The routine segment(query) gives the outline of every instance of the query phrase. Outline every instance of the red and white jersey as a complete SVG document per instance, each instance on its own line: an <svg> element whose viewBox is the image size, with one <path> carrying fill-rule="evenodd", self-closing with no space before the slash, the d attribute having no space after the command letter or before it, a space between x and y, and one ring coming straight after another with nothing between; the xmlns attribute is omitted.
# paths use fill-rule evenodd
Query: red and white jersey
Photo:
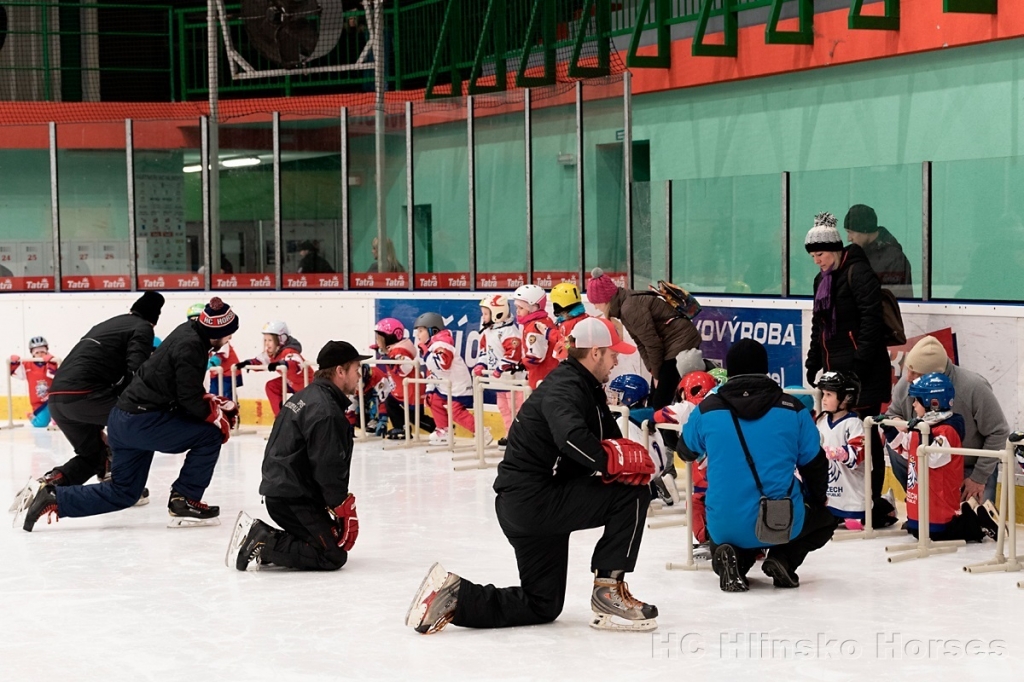
<svg viewBox="0 0 1024 682"><path fill-rule="evenodd" d="M57 359L51 355L47 355L40 358L26 358L10 363L10 372L12 376L26 380L28 384L28 393L31 406L35 412L48 401L49 388L52 384L57 365Z"/></svg>
<svg viewBox="0 0 1024 682"><path fill-rule="evenodd" d="M504 373L507 378L521 378L519 373L510 373L506 371L522 362L523 354L521 331L516 324L507 324L500 327L491 327L483 329L480 334L477 359L477 363L474 367L474 373L478 373L477 367L481 368L492 376L498 376Z"/></svg>
<svg viewBox="0 0 1024 682"><path fill-rule="evenodd" d="M527 377L531 389L535 389L544 378L560 363L556 355L558 347L561 343L561 335L551 318L543 311L539 311L530 315L522 328L523 348L523 363L527 370Z"/></svg>
<svg viewBox="0 0 1024 682"><path fill-rule="evenodd" d="M568 339L571 334L574 327L580 322L591 317L588 313L584 313L576 317L563 321L558 324L558 329L560 337L560 342L555 350L555 356L560 361L564 360L568 355Z"/></svg>
<svg viewBox="0 0 1024 682"><path fill-rule="evenodd" d="M667 423L678 424L681 430L686 423L689 417L698 406L686 400L669 405L655 412L654 419L655 423Z"/></svg>
<svg viewBox="0 0 1024 682"><path fill-rule="evenodd" d="M855 413L850 412L833 422L831 413L824 413L817 419L817 426L821 437L822 449L846 456L839 460L829 457L829 480L827 488L828 506L831 510L839 512L838 516L848 516L842 512L850 512L850 518L863 518L864 506L864 488L865 482L863 465L865 432L863 423Z"/></svg>
<svg viewBox="0 0 1024 682"><path fill-rule="evenodd" d="M251 361L255 365L268 365L272 363L286 363L287 367L286 375L288 385L293 393L306 387L306 381L303 376L303 367L304 360L301 354L301 346L290 337L285 345L280 347L272 358L265 351ZM312 370L307 368L305 372L310 383L312 380ZM272 378L271 380L279 380L279 378Z"/></svg>
<svg viewBox="0 0 1024 682"><path fill-rule="evenodd" d="M420 347L429 378L446 379L451 382L452 397L471 397L473 393L473 387L471 375L467 364L459 354L450 331L442 330L431 338L426 348ZM430 387L429 392L435 392L447 397L447 388L441 384Z"/></svg>
<svg viewBox="0 0 1024 682"><path fill-rule="evenodd" d="M234 367L239 361L237 354L229 342L217 350L212 352L211 355L215 355L220 357L220 366L223 370L223 376L230 387L230 377L234 374L241 374L240 370L235 370ZM211 381L216 381L219 375L211 370L209 376Z"/></svg>
<svg viewBox="0 0 1024 682"><path fill-rule="evenodd" d="M402 403L404 399L404 378L420 378L421 374L415 346L410 339L403 339L397 343L389 347L386 352L386 358L392 360L409 360L400 364L374 366L370 381L371 387L376 390L378 398L383 401L389 394ZM410 400L417 394L413 386L410 395ZM419 392L422 398L427 389L421 388Z"/></svg>
<svg viewBox="0 0 1024 682"><path fill-rule="evenodd" d="M656 476L661 477L673 462L674 454L666 447L660 431L656 431L648 436L648 453L656 469ZM644 443L644 434L641 426L630 420L628 438L638 443Z"/></svg>
<svg viewBox="0 0 1024 682"><path fill-rule="evenodd" d="M929 471L929 523L931 530L939 530L960 512L961 487L964 479L963 457L959 455L933 454L928 457ZM917 450L920 443L920 434L916 431L903 433L889 443L898 453L908 456L908 475L906 499L908 518L912 528L916 526L919 518L918 501L918 475L919 465ZM961 439L954 427L940 423L932 426L930 444L941 447L961 447Z"/></svg>

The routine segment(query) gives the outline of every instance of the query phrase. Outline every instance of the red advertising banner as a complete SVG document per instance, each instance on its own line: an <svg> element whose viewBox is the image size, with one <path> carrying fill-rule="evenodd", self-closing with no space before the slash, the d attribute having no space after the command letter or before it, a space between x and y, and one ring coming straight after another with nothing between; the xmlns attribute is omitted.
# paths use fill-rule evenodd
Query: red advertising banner
<svg viewBox="0 0 1024 682"><path fill-rule="evenodd" d="M184 273L180 274L168 274L138 275L137 280L137 289L142 290L202 290L205 285L205 277L195 273Z"/></svg>
<svg viewBox="0 0 1024 682"><path fill-rule="evenodd" d="M543 272L539 271L534 273L533 283L546 289L548 289L562 282L570 282L579 285L579 276L577 272L559 271Z"/></svg>
<svg viewBox="0 0 1024 682"><path fill-rule="evenodd" d="M0 277L0 292L45 291L54 291L55 278L46 276L27 276L25 277Z"/></svg>
<svg viewBox="0 0 1024 682"><path fill-rule="evenodd" d="M283 273L283 289L342 289L342 283L341 274L313 274Z"/></svg>
<svg viewBox="0 0 1024 682"><path fill-rule="evenodd" d="M513 290L526 284L526 273L483 273L476 276L476 288L484 290Z"/></svg>
<svg viewBox="0 0 1024 682"><path fill-rule="evenodd" d="M62 289L65 291L92 291L115 290L130 290L130 279L128 275L101 275L99 276L66 276L62 277Z"/></svg>
<svg viewBox="0 0 1024 682"><path fill-rule="evenodd" d="M415 276L415 289L442 289L446 290L455 289L470 289L470 279L468 273L417 273Z"/></svg>
<svg viewBox="0 0 1024 682"><path fill-rule="evenodd" d="M627 273L621 272L606 272L606 274L612 279L615 284L621 288L628 288Z"/></svg>
<svg viewBox="0 0 1024 682"><path fill-rule="evenodd" d="M408 275L403 272L392 272L388 273L350 273L350 287L354 289L407 289L409 284Z"/></svg>
<svg viewBox="0 0 1024 682"><path fill-rule="evenodd" d="M214 274L212 277L212 289L271 289L275 288L275 278L274 274L244 273L238 274Z"/></svg>

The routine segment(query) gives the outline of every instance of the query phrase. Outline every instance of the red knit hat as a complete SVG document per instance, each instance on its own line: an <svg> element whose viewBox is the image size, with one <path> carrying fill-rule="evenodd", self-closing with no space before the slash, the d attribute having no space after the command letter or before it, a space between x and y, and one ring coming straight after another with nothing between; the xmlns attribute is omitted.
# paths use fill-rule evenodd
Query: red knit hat
<svg viewBox="0 0 1024 682"><path fill-rule="evenodd" d="M601 304L610 302L619 288L611 278L603 272L602 268L594 268L591 273L591 277L587 283L586 293L589 301L594 304Z"/></svg>

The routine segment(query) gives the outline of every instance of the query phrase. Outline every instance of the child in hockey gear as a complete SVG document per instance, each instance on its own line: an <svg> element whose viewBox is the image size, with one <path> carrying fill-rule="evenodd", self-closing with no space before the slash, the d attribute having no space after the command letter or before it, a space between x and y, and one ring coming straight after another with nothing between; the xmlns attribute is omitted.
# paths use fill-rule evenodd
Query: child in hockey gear
<svg viewBox="0 0 1024 682"><path fill-rule="evenodd" d="M523 361L531 389L535 389L558 364L557 349L562 342L560 333L546 312L547 298L543 289L537 285L529 284L520 287L514 292L513 297L517 321L522 331L523 347Z"/></svg>
<svg viewBox="0 0 1024 682"><path fill-rule="evenodd" d="M472 369L473 376L505 377L511 379L521 378L516 370L522 363L522 341L519 329L515 326L508 299L501 295L489 295L480 300L481 316L481 323L477 362ZM496 402L507 433L513 420L511 391L496 391ZM522 392L516 392L515 401L517 408L522 405L524 397ZM498 446L507 445L507 438L499 439Z"/></svg>
<svg viewBox="0 0 1024 682"><path fill-rule="evenodd" d="M648 484L656 468L644 447L622 437L602 387L621 353L636 352L634 347L621 341L610 322L590 318L575 326L570 354L528 398L517 416L495 483L497 520L514 548L522 586L503 588L477 584L434 565L414 598L405 623L422 633L435 632L449 623L460 627L495 628L554 622L562 610L566 591L570 534L579 529L604 527L604 534L594 551L590 568L598 573L592 593L593 626L606 629L649 630L656 627L657 608L632 599L622 579L635 568L651 493Z"/></svg>
<svg viewBox="0 0 1024 682"><path fill-rule="evenodd" d="M237 388L243 385L243 372L237 369L239 359L232 345L229 343L211 354L208 362L210 393L233 401L232 375L234 375L234 384ZM189 321L198 319L206 305L202 303L195 303L188 308L186 317ZM213 371L217 367L223 368L222 372Z"/></svg>
<svg viewBox="0 0 1024 682"><path fill-rule="evenodd" d="M452 416L454 423L475 434L475 421L469 410L473 405L472 382L468 366L455 347L452 333L445 328L443 319L439 313L430 312L419 315L414 324L414 332L429 378L446 379L451 382ZM443 444L448 442L449 430L446 389L441 383L430 386L426 394L426 401L431 410L436 429L430 438L430 444ZM485 429L485 445L493 441L489 431Z"/></svg>
<svg viewBox="0 0 1024 682"><path fill-rule="evenodd" d="M414 406L413 401L417 394L413 387L407 397L405 393L404 379L421 377L416 347L407 336L405 326L396 318L383 318L375 326L375 344L370 347L389 360L409 360L398 365L380 365L374 367L367 385L376 387L379 405L382 401L386 412L386 420L390 420L391 429L385 433L389 439L404 439L404 427L407 419L414 424ZM428 433L432 433L436 427L434 421L429 415L421 414L420 428Z"/></svg>
<svg viewBox="0 0 1024 682"><path fill-rule="evenodd" d="M265 324L262 330L264 346L264 352L258 356L238 363L233 367L236 371L247 366L265 366L269 372L276 373L280 368L284 368L289 393L293 394L303 389L309 378L309 369L303 367L304 361L301 354L302 346L298 340L291 336L286 323L282 321L273 321ZM280 376L275 375L265 384L265 391L275 417L279 414L284 398Z"/></svg>
<svg viewBox="0 0 1024 682"><path fill-rule="evenodd" d="M728 380L728 373L726 369L718 367L708 370L709 375L713 377L719 386L725 384Z"/></svg>
<svg viewBox="0 0 1024 682"><path fill-rule="evenodd" d="M553 309L562 343L558 344L556 351L556 357L561 361L567 357L567 347L565 343L575 325L584 319L591 317L586 312L577 285L571 282L562 282L552 288L549 296Z"/></svg>
<svg viewBox="0 0 1024 682"><path fill-rule="evenodd" d="M649 384L643 377L633 374L624 374L616 377L610 382L607 391L609 404L626 406L629 410L629 439L639 443L645 442L641 426L647 421L649 430L647 435L648 453L656 467L656 474L651 482L652 506L673 506L679 499L678 492L675 482L676 474L673 455L671 449L667 447L660 431L652 426L654 418L654 410L646 407L646 401L649 395Z"/></svg>
<svg viewBox="0 0 1024 682"><path fill-rule="evenodd" d="M829 485L827 489L829 511L850 530L859 530L863 528L864 518L864 426L860 418L849 409L857 403L861 385L854 374L834 371L827 371L820 376L817 386L822 392L822 413L817 419L816 423L821 436L822 447L829 461Z"/></svg>
<svg viewBox="0 0 1024 682"><path fill-rule="evenodd" d="M48 343L44 337L38 336L29 340L30 359L23 359L17 355L10 356L10 374L15 377L26 380L29 387L29 399L32 410L27 416L33 427L42 428L48 427L51 421L48 400L49 391L60 360L49 354Z"/></svg>
<svg viewBox="0 0 1024 682"><path fill-rule="evenodd" d="M172 485L168 503L171 527L218 524L219 508L205 506L200 500L209 484L223 443L228 440L237 409L233 402L205 393L204 382L209 352L226 344L238 327L238 318L227 304L215 296L197 320L184 322L175 329L138 371L111 411L108 422L108 438L113 454L111 479L95 485L57 487L53 489L55 509L52 513L58 518L90 516L120 510L135 504L143 491L155 451L166 453L187 453L177 479ZM24 529L30 532L39 516L25 518ZM47 495L46 485L36 494L36 501Z"/></svg>
<svg viewBox="0 0 1024 682"><path fill-rule="evenodd" d="M919 420L930 425L930 441L934 446L957 448L961 446L965 426L963 417L951 410L956 391L949 377L941 373L930 373L917 378L908 388L908 394L912 399L916 417L908 423L910 430L886 433L893 451L908 458L908 481L906 495L908 520L906 526L911 535L918 537L918 468L923 465L917 453L922 437L921 432L913 427ZM981 542L985 536L975 509L967 502L961 503L961 485L964 479L964 464L962 455L930 454L927 463L930 469L929 500L929 537L933 540L964 540L968 542Z"/></svg>
<svg viewBox="0 0 1024 682"><path fill-rule="evenodd" d="M112 408L139 368L154 352L154 327L159 319L164 299L156 291L147 291L133 303L129 313L117 316L93 326L75 346L56 370L49 393L48 403L51 416L74 449L75 457L47 473L44 478L55 486L83 484L94 475L102 478L108 470L109 449L103 434Z"/></svg>
<svg viewBox="0 0 1024 682"><path fill-rule="evenodd" d="M310 570L337 570L345 564L358 535L359 526L354 495L348 490L353 444L353 429L344 415L350 403L347 396L357 392L362 360L369 359L346 341L329 341L317 356L318 370L310 386L290 397L276 419L265 450L259 493L264 496L268 514L283 530L277 530L240 512L226 555L226 565L241 570L258 570L259 566L269 564L288 568Z"/></svg>

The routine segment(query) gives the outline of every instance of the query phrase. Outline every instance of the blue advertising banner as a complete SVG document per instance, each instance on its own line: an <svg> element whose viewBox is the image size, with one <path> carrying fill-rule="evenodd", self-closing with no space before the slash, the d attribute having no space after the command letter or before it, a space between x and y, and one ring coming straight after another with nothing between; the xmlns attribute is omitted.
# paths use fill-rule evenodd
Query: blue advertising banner
<svg viewBox="0 0 1024 682"><path fill-rule="evenodd" d="M703 337L701 349L705 358L724 367L726 355L732 344L741 339L751 338L763 344L768 352L770 375L782 386L799 386L803 384L802 319L801 310L760 309L750 308L705 307L694 322Z"/></svg>
<svg viewBox="0 0 1024 682"><path fill-rule="evenodd" d="M412 337L414 320L420 315L426 312L437 312L443 317L446 326L453 334L456 347L469 366L475 364L478 351L481 312L478 299L441 299L435 298L413 299L394 299L382 298L375 301L375 320L390 317L400 320L405 327L409 336Z"/></svg>

